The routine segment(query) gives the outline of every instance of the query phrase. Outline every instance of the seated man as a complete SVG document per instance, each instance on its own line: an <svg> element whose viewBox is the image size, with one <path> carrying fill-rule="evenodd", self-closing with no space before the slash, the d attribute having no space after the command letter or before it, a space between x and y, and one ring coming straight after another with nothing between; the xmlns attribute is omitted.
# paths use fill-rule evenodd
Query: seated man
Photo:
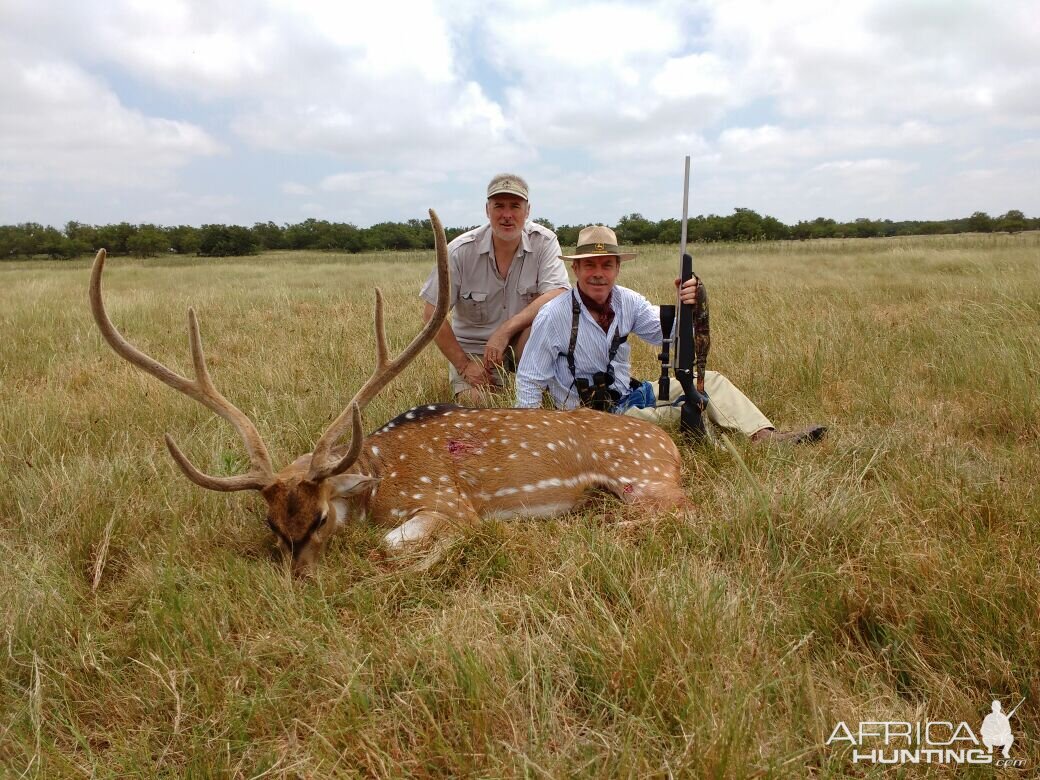
<svg viewBox="0 0 1040 780"><path fill-rule="evenodd" d="M663 343L658 309L637 292L616 284L622 263L635 257L635 253L621 253L613 230L599 225L585 228L579 233L576 255L560 257L571 262L576 278L576 288L545 305L535 318L529 342L518 368L516 386L518 407L540 407L544 390L548 392L557 408L572 409L582 403L589 404L587 389L595 373L603 372L612 380L610 410L654 418L654 410L639 410L632 403L646 394L642 388L630 388L630 348L625 342L631 333L656 346ZM696 384L708 397L707 416L715 425L744 433L754 441L816 441L826 432L823 426L813 426L800 431L780 432L736 386L718 372L705 371ZM680 302L692 304L697 300L699 282L694 276L680 288ZM698 332L698 352L707 352L707 333Z"/></svg>
<svg viewBox="0 0 1040 780"><path fill-rule="evenodd" d="M453 318L442 326L434 341L450 363L449 379L456 402L475 405L482 402L486 393L503 387L505 370L515 370L535 316L543 305L570 288L566 270L560 259L560 246L555 234L537 223L527 222L530 212L527 182L513 174L498 174L488 184L486 208L489 223L456 237L448 246L452 290L450 296ZM432 318L437 297L437 274L434 268L419 294L425 301L424 322Z"/></svg>

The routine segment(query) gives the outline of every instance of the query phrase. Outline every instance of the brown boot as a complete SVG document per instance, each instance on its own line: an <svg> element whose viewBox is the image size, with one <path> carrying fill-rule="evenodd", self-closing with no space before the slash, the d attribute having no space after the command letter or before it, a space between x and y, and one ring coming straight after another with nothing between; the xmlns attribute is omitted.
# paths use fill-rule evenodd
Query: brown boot
<svg viewBox="0 0 1040 780"><path fill-rule="evenodd" d="M824 425L812 425L802 429L789 431L778 431L774 428L763 428L751 436L751 441L758 444L765 443L784 443L788 444L815 443L822 439L828 429Z"/></svg>

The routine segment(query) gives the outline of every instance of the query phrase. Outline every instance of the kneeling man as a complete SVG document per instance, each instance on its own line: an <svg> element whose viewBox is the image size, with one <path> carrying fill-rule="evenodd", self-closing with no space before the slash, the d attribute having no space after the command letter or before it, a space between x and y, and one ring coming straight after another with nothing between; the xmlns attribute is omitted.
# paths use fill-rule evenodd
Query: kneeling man
<svg viewBox="0 0 1040 780"><path fill-rule="evenodd" d="M653 410L639 409L649 395L641 382L631 382L629 335L635 335L656 347L663 343L658 309L638 292L616 284L622 263L635 257L634 253L621 253L614 231L598 224L581 230L575 255L560 257L571 262L576 278L576 287L546 303L536 315L526 347L516 373L517 407L540 407L543 391L547 391L557 408L568 409L593 403L589 388L605 378L611 393L606 405L610 411L653 416ZM719 372L705 371L696 384L708 397L707 415L713 423L725 429L738 430L755 441L770 440L795 442L819 440L827 429L815 425L800 431L780 432L744 394ZM681 303L695 304L698 294L699 281L694 276L679 291ZM698 353L706 353L707 333L698 332Z"/></svg>

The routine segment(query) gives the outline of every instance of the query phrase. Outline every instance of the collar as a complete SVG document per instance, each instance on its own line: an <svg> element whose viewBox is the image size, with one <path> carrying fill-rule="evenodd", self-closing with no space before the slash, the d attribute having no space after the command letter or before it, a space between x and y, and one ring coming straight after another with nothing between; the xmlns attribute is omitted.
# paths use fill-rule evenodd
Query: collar
<svg viewBox="0 0 1040 780"><path fill-rule="evenodd" d="M575 287L582 302L593 318L603 329L607 332L615 316L615 312L612 304L613 300L614 288L612 288L608 297L602 305L598 303L590 297L576 283Z"/></svg>

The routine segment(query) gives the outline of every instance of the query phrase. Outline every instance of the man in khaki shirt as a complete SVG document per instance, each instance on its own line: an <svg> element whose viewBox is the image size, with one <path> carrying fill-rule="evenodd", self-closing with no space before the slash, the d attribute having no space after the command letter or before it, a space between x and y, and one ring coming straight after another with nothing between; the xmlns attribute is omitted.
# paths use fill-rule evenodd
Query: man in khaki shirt
<svg viewBox="0 0 1040 780"><path fill-rule="evenodd" d="M483 395L504 385L504 370L515 370L535 316L543 305L571 287L555 233L529 219L528 184L516 174L498 174L488 184L486 212L490 223L455 238L448 246L452 290L450 300L454 318L442 326L434 341L449 362L449 379L457 402L479 404ZM424 321L432 317L437 296L437 280L434 268L419 294L425 302Z"/></svg>

